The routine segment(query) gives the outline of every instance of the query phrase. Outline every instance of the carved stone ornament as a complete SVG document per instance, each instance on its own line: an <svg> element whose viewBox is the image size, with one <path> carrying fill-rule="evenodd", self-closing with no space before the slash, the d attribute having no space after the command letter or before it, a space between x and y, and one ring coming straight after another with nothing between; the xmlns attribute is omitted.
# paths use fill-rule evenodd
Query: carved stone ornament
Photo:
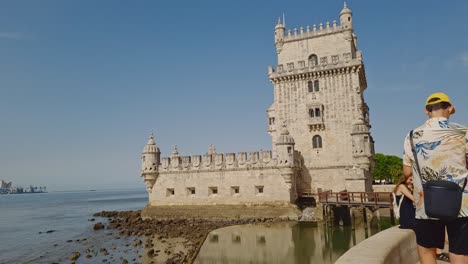
<svg viewBox="0 0 468 264"><path fill-rule="evenodd" d="M321 57L320 60L321 66L323 67L327 65L328 63L328 58L326 57Z"/></svg>

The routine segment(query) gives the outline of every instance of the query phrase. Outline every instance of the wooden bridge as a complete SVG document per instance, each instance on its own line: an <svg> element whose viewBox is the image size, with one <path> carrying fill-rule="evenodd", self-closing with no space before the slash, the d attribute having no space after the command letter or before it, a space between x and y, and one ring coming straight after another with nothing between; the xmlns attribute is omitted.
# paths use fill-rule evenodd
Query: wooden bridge
<svg viewBox="0 0 468 264"><path fill-rule="evenodd" d="M367 222L365 212L367 207L372 211L376 211L381 208L390 208L390 218L393 225L395 222L393 207L393 197L391 192L349 192L345 191L337 192L327 191L315 193L310 192L310 190L306 190L299 198L303 200L312 199L323 205L323 213L325 219L329 218L331 209L336 210L342 207L342 210L338 210L341 214L345 214L345 218L349 218L349 209L352 207L363 209L364 221Z"/></svg>
<svg viewBox="0 0 468 264"><path fill-rule="evenodd" d="M322 192L317 194L318 201L324 205L346 205L350 207L373 207L374 209L383 208L392 208L393 197L391 192L330 192Z"/></svg>

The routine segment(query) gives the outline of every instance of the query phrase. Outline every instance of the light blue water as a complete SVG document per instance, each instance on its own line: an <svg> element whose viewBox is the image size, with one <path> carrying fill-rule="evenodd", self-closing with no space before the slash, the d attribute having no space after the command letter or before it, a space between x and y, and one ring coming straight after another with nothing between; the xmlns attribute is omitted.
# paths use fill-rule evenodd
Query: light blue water
<svg viewBox="0 0 468 264"><path fill-rule="evenodd" d="M49 263L53 261L66 262L62 259L67 257L77 247L77 243L68 243L65 241L87 238L91 241L90 237L98 233L92 229L95 222L88 221L93 214L104 210L108 211L137 210L143 209L147 202L148 196L143 187L141 190L86 191L80 192L57 192L38 194L28 194L0 195L0 263ZM47 234L47 230L56 230L55 232ZM106 231L101 231L103 237Z"/></svg>

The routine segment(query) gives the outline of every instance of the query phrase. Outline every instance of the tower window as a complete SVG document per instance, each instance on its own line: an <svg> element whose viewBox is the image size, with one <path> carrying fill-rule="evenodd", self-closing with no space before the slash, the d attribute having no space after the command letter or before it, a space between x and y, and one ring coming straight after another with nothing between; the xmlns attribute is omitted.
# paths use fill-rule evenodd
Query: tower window
<svg viewBox="0 0 468 264"><path fill-rule="evenodd" d="M264 191L264 186L255 186L255 194L262 194Z"/></svg>
<svg viewBox="0 0 468 264"><path fill-rule="evenodd" d="M352 20L350 19L352 18L348 17L348 21Z"/></svg>
<svg viewBox="0 0 468 264"><path fill-rule="evenodd" d="M319 81L317 80L315 80L314 83L315 92L318 92L320 90L319 85Z"/></svg>
<svg viewBox="0 0 468 264"><path fill-rule="evenodd" d="M292 152L292 147L288 147L287 150L290 155Z"/></svg>
<svg viewBox="0 0 468 264"><path fill-rule="evenodd" d="M269 120L269 125L274 125L275 121L275 118L274 117L270 117Z"/></svg>
<svg viewBox="0 0 468 264"><path fill-rule="evenodd" d="M209 195L214 195L218 194L218 188L216 187L209 187Z"/></svg>
<svg viewBox="0 0 468 264"><path fill-rule="evenodd" d="M322 148L322 140L321 136L317 135L315 135L312 139L312 144L314 149L318 148Z"/></svg>
<svg viewBox="0 0 468 264"><path fill-rule="evenodd" d="M234 195L239 194L239 190L240 190L239 186L231 186L231 195Z"/></svg>
<svg viewBox="0 0 468 264"><path fill-rule="evenodd" d="M172 196L176 195L175 194L175 192L174 188L167 188L166 191L166 195L167 197Z"/></svg>
<svg viewBox="0 0 468 264"><path fill-rule="evenodd" d="M314 116L315 118L315 114L314 109L309 109L309 116L313 118Z"/></svg>
<svg viewBox="0 0 468 264"><path fill-rule="evenodd" d="M195 187L190 187L188 188L187 189L187 194L190 195L195 195L196 193Z"/></svg>
<svg viewBox="0 0 468 264"><path fill-rule="evenodd" d="M308 84L308 92L310 93L314 91L313 82L312 81L308 81L307 86Z"/></svg>
<svg viewBox="0 0 468 264"><path fill-rule="evenodd" d="M320 109L319 108L315 108L315 117L320 117L321 115Z"/></svg>

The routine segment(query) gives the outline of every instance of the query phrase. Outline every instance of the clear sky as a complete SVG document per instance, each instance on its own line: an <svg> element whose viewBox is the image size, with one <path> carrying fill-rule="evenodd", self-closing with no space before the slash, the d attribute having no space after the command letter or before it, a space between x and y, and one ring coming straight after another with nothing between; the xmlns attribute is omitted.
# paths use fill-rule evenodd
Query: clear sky
<svg viewBox="0 0 468 264"><path fill-rule="evenodd" d="M25 186L32 184L58 190L145 187L139 175L140 154L152 129L164 157L169 155L176 144L181 155L204 154L212 143L220 153L271 149L271 140L266 131L266 109L273 101L273 90L267 76L267 65L276 65L276 53L273 43L273 30L279 16L285 14L287 29L338 20L344 1L254 1L250 0L224 1L102 1L88 0L78 1L60 0L26 1L0 1L0 178ZM468 125L468 34L467 23L468 1L415 1L399 0L387 1L356 0L347 2L352 11L359 49L363 52L368 84L365 97L370 108L371 131L376 143L376 152L401 156L403 136L426 118L423 113L425 99L431 92L444 91L450 95L458 111L451 120Z"/></svg>

